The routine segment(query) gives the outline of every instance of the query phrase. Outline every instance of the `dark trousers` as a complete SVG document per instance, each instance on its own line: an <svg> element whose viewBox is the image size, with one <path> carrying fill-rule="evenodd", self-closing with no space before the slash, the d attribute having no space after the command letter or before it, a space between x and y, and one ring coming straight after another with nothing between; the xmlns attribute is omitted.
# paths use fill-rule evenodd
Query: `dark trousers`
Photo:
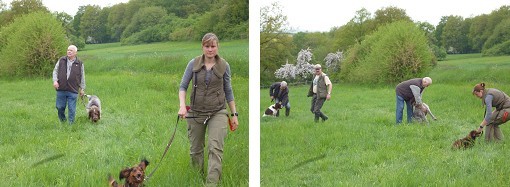
<svg viewBox="0 0 510 187"><path fill-rule="evenodd" d="M317 121L320 116L323 120L327 119L327 117L321 111L321 109L326 99L324 98L319 98L317 94L313 94L312 100L311 103L311 112L315 114L315 120Z"/></svg>

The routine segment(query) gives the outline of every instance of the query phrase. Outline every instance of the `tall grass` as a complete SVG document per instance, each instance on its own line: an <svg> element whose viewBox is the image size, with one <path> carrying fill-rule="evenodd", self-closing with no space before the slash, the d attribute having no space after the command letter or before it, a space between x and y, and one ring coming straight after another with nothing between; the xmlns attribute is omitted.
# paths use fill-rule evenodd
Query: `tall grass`
<svg viewBox="0 0 510 187"><path fill-rule="evenodd" d="M308 86L290 87L290 101L293 108L289 117L282 116L278 118L261 118L261 154L261 186L463 186L472 185L495 186L506 186L510 185L509 168L510 161L504 157L510 154L508 139L501 143L486 143L481 137L473 148L466 150L452 150L451 145L454 140L466 136L469 131L477 128L483 118L483 108L480 101L470 93L476 83L484 81L488 87L495 87L510 94L510 77L508 77L510 56L483 58L476 56L455 56L439 63L429 76L433 78L433 84L424 91L423 99L431 108L438 120L430 121L430 125L410 124L395 125L395 85L376 85L334 84L332 98L324 104L323 110L330 119L325 122L313 123L314 116L310 111L310 98L306 97ZM260 107L262 113L270 104L267 89L261 90ZM510 128L508 124L501 126L504 135L510 134Z"/></svg>
<svg viewBox="0 0 510 187"><path fill-rule="evenodd" d="M137 164L144 158L149 160L148 173L161 164L151 179L145 182L146 186L201 186L205 178L189 166L189 144L185 122L179 122L175 139L163 161L159 162L176 123L176 115L178 108L178 88L182 74L189 60L201 53L199 42L184 42L180 43L163 43L134 46L122 46L118 44L90 45L78 54L85 64L87 86L86 93L100 96L103 109L102 119L96 125L88 121L83 103L78 102L76 121L74 125L62 124L58 120L55 104L55 93L50 79L0 80L0 114L0 126L2 133L0 137L0 165L3 169L1 186L106 186L108 173L118 180L119 171L125 167L130 167ZM237 107L240 114L240 128L235 132L229 132L225 144L222 180L220 186L248 186L248 41L221 42L220 54L231 64L233 76L233 86Z"/></svg>

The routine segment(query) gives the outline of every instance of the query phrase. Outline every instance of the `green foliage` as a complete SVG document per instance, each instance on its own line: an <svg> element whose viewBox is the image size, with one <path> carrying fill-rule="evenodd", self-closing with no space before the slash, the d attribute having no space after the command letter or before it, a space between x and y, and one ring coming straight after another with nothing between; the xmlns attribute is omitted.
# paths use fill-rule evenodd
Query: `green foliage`
<svg viewBox="0 0 510 187"><path fill-rule="evenodd" d="M131 36L133 34L141 31L148 28L156 25L159 24L163 17L167 16L166 10L161 7L147 7L140 9L133 17L130 24L127 26L122 35L122 38L127 38Z"/></svg>
<svg viewBox="0 0 510 187"><path fill-rule="evenodd" d="M124 23L124 19L126 19L127 13L127 5L123 3L122 3L114 5L110 9L110 14L108 15L107 22L108 32L111 38L111 42L116 42L120 41L121 36L123 32L127 25Z"/></svg>
<svg viewBox="0 0 510 187"><path fill-rule="evenodd" d="M244 0L229 0L226 4L219 5L211 11L205 13L200 16L197 21L193 28L195 31L197 39L201 39L203 35L209 32L213 32L219 36L223 39L234 39L238 38L241 39L248 38L248 2Z"/></svg>
<svg viewBox="0 0 510 187"><path fill-rule="evenodd" d="M298 54L301 49L311 49L313 54L315 58L309 63L313 64L322 63L324 58L330 53L336 51L333 51L335 43L331 34L322 32L318 32L306 33L300 32L293 35L292 39L295 46L293 50L292 49L292 54Z"/></svg>
<svg viewBox="0 0 510 187"><path fill-rule="evenodd" d="M93 5L89 5L84 8L83 16L82 14L81 18L79 28L80 29L81 37L85 39L86 43L102 43L105 38L107 33L106 24L107 17L102 12L102 8L97 5L91 6Z"/></svg>
<svg viewBox="0 0 510 187"><path fill-rule="evenodd" d="M446 22L442 32L442 39L441 41L443 45L447 50L447 52L453 54L462 53L466 53L469 48L468 45L468 37L467 39L468 30L463 28L465 24L464 19L460 16L448 16L446 20Z"/></svg>
<svg viewBox="0 0 510 187"><path fill-rule="evenodd" d="M51 76L51 72L58 58L65 53L68 43L66 39L65 32L60 22L53 17L50 13L42 12L34 12L21 17L17 19L7 27L2 28L0 32L0 74L4 76L14 76L25 77L29 76L46 77Z"/></svg>
<svg viewBox="0 0 510 187"><path fill-rule="evenodd" d="M492 47L488 49L484 50L482 54L485 56L494 56L509 55L510 53L510 40L508 40L501 43L497 44Z"/></svg>
<svg viewBox="0 0 510 187"><path fill-rule="evenodd" d="M196 30L194 29L194 25L197 24L197 23L199 19L199 15L198 14L194 14L186 19L178 18L176 18L172 19L172 26L174 29L169 35L169 40L172 41L185 41L198 40L197 38L193 38L196 36ZM220 37L222 36L217 36Z"/></svg>
<svg viewBox="0 0 510 187"><path fill-rule="evenodd" d="M260 13L260 76L262 85L267 85L274 82L274 72L283 65L290 59L294 59L291 54L291 50L293 49L292 36L286 32L288 32L288 27L287 17L283 14L281 5L274 3L270 6L265 6L261 8ZM288 62L292 64L292 61Z"/></svg>
<svg viewBox="0 0 510 187"><path fill-rule="evenodd" d="M378 27L387 24L399 21L403 21L412 22L412 20L407 14L404 9L402 9L397 7L389 6L391 7L387 7L377 10L375 13L374 22L377 28Z"/></svg>
<svg viewBox="0 0 510 187"><path fill-rule="evenodd" d="M488 23L487 21L489 17L489 15L482 15L472 18L471 28L470 26L468 37L470 40L471 47L473 52L481 52L484 43L487 39L484 35Z"/></svg>
<svg viewBox="0 0 510 187"><path fill-rule="evenodd" d="M503 44L510 42L510 18L509 18L502 21L495 27L494 31L491 36L487 39L483 46L482 53L485 55L497 55L510 54L508 49L504 49L504 45L508 46L508 44Z"/></svg>
<svg viewBox="0 0 510 187"><path fill-rule="evenodd" d="M365 40L360 44L354 46L347 52L347 56L341 67L340 78L348 82L369 83L393 83L415 77L425 75L430 70L433 57L432 53L428 46L428 42L422 31L411 22L402 21L393 23L382 27L377 31L371 35L367 36Z"/></svg>
<svg viewBox="0 0 510 187"><path fill-rule="evenodd" d="M431 48L435 57L437 58L437 60L441 61L445 59L446 59L447 55L446 49L443 48L445 47L439 47L436 45L432 44ZM433 63L434 66L436 63L434 63L435 61Z"/></svg>
<svg viewBox="0 0 510 187"><path fill-rule="evenodd" d="M69 39L70 43L76 46L77 46L78 49L83 50L85 48L86 44L84 39L73 35L69 35L71 36L68 36L68 41Z"/></svg>

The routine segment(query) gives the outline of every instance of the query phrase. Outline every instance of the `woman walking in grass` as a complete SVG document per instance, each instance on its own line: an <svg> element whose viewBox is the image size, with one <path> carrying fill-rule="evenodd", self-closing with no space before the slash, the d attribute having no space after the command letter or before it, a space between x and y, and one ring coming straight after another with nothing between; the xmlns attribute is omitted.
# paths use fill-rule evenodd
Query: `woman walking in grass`
<svg viewBox="0 0 510 187"><path fill-rule="evenodd" d="M475 85L472 94L481 99L482 99L482 104L486 106L485 117L481 123L477 131L481 132L485 126L486 127L485 136L486 141L499 141L503 140L503 134L499 126L500 125L507 122L510 117L508 116L510 111L510 99L508 95L501 91L493 88L485 88L485 83L480 83ZM492 112L492 107L497 108Z"/></svg>
<svg viewBox="0 0 510 187"><path fill-rule="evenodd" d="M206 130L208 133L208 164L206 184L209 185L215 186L221 179L223 154L224 140L227 134L228 118L228 113L226 109L227 103L230 109L232 118L232 130L238 129L238 117L231 84L231 76L230 67L228 63L218 55L219 40L215 34L211 33L206 33L202 40L202 48L203 54L191 60L188 64L181 81L179 92L179 97L180 107L178 115L183 118L187 118L188 134L190 144L190 155L192 165L196 167L204 174L204 154L205 138ZM193 85L190 100L190 109L188 112L185 102L187 88L191 80L193 80Z"/></svg>

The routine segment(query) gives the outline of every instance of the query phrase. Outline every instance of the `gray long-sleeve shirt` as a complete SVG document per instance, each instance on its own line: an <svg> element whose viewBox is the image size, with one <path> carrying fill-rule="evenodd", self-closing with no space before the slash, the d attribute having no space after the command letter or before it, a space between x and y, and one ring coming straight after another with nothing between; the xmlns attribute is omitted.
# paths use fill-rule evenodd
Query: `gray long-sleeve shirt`
<svg viewBox="0 0 510 187"><path fill-rule="evenodd" d="M223 77L224 83L223 87L224 90L227 103L234 100L234 96L231 84L231 76L230 67L228 63L226 65L226 69L225 73ZM189 84L192 79L193 73L193 67L194 59L192 59L188 64L183 76L181 80L179 91L187 91ZM209 82L209 78L213 73L212 69L211 71L207 71L206 78L205 82Z"/></svg>
<svg viewBox="0 0 510 187"><path fill-rule="evenodd" d="M490 122L490 120L492 116L492 101L494 97L492 96L494 95L487 94L485 98L486 110L485 114L485 118L484 118L486 122Z"/></svg>
<svg viewBox="0 0 510 187"><path fill-rule="evenodd" d="M421 90L418 86L414 85L410 85L410 88L412 92L415 99L416 104L422 104L421 93L420 94Z"/></svg>
<svg viewBox="0 0 510 187"><path fill-rule="evenodd" d="M80 85L79 85L82 90L85 90L86 85L85 80L85 74L83 66L81 69L81 78ZM59 64L59 60L57 60L56 64L53 71L53 82L58 81L58 74ZM75 61L77 57L76 56L75 60L69 60L69 58L67 58L67 78L69 78L70 74L70 72L72 65Z"/></svg>

